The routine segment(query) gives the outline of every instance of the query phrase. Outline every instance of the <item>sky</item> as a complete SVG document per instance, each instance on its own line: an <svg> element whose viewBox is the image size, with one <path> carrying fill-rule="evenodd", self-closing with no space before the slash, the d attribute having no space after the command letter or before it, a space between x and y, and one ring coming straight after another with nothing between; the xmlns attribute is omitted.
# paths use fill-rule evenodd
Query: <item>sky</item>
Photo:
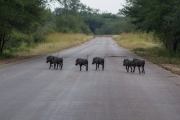
<svg viewBox="0 0 180 120"><path fill-rule="evenodd" d="M119 9L123 8L123 5L125 5L125 0L80 0L81 2L82 3L90 7L91 8L96 9L100 9L100 11L105 12L116 14L118 13Z"/></svg>
<svg viewBox="0 0 180 120"><path fill-rule="evenodd" d="M80 2L90 7L90 8L97 9L98 9L102 12L106 12L116 14L118 13L119 9L123 8L123 5L125 5L125 0L80 0ZM51 5L51 9L53 9L57 7L59 7L59 3L54 3L52 4Z"/></svg>

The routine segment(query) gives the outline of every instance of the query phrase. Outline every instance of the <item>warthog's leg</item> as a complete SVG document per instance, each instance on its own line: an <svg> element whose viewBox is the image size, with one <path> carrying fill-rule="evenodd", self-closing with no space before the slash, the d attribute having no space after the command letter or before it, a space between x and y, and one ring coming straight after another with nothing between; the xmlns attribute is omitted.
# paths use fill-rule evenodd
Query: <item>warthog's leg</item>
<svg viewBox="0 0 180 120"><path fill-rule="evenodd" d="M61 70L63 66L63 65L61 62Z"/></svg>
<svg viewBox="0 0 180 120"><path fill-rule="evenodd" d="M54 62L54 70L56 68L56 64Z"/></svg>
<svg viewBox="0 0 180 120"><path fill-rule="evenodd" d="M145 73L145 71L143 66L142 68L142 73L146 74Z"/></svg>
<svg viewBox="0 0 180 120"><path fill-rule="evenodd" d="M62 68L62 63L60 63L59 65L60 71Z"/></svg>
<svg viewBox="0 0 180 120"><path fill-rule="evenodd" d="M104 70L104 63L102 63L102 70Z"/></svg>
<svg viewBox="0 0 180 120"><path fill-rule="evenodd" d="M129 71L129 66L127 64L126 69L128 73Z"/></svg>
<svg viewBox="0 0 180 120"><path fill-rule="evenodd" d="M59 64L57 64L57 68L55 69L58 69Z"/></svg>
<svg viewBox="0 0 180 120"><path fill-rule="evenodd" d="M141 73L140 68L138 65L139 73L140 74Z"/></svg>
<svg viewBox="0 0 180 120"><path fill-rule="evenodd" d="M50 70L51 67L51 62L49 68Z"/></svg>
<svg viewBox="0 0 180 120"><path fill-rule="evenodd" d="M134 71L132 72L135 72L136 65L135 67L134 65Z"/></svg>
<svg viewBox="0 0 180 120"><path fill-rule="evenodd" d="M81 70L82 64L81 66L80 64L80 72Z"/></svg>
<svg viewBox="0 0 180 120"><path fill-rule="evenodd" d="M97 66L98 64L97 68L98 67L99 70L99 64L98 62Z"/></svg>
<svg viewBox="0 0 180 120"><path fill-rule="evenodd" d="M96 69L97 71L98 64L96 62Z"/></svg>
<svg viewBox="0 0 180 120"><path fill-rule="evenodd" d="M88 71L88 63L86 66L86 71Z"/></svg>
<svg viewBox="0 0 180 120"><path fill-rule="evenodd" d="M131 73L132 71L132 66L128 66L131 68Z"/></svg>
<svg viewBox="0 0 180 120"><path fill-rule="evenodd" d="M132 72L136 71L135 70L135 66L131 67L133 68Z"/></svg>

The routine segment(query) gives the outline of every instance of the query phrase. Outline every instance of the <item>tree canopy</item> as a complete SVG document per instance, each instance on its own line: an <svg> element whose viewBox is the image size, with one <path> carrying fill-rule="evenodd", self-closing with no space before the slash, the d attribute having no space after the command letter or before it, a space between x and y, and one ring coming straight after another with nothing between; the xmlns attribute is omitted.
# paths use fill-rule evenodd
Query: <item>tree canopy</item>
<svg viewBox="0 0 180 120"><path fill-rule="evenodd" d="M9 35L11 34L12 30L17 30L23 32L28 32L28 30L33 28L38 26L37 25L37 24L41 24L43 22L42 19L43 14L45 9L45 3L48 1L42 0L5 0L1 0L0 3L0 25L0 53L2 53L4 48L4 47L9 40Z"/></svg>
<svg viewBox="0 0 180 120"><path fill-rule="evenodd" d="M123 9L120 10L120 13L127 17L130 17L131 19L131 23L134 24L136 29L142 31L149 32L153 32L159 39L164 45L167 49L172 50L175 52L176 52L180 41L180 30L179 26L180 22L180 1L176 0L170 0L172 1L166 0L125 0L127 1L127 5L125 5Z"/></svg>

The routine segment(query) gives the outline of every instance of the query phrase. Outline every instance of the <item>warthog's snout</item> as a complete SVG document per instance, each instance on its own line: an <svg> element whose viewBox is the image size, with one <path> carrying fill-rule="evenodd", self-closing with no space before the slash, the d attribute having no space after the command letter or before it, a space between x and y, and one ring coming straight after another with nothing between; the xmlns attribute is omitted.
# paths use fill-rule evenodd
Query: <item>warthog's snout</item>
<svg viewBox="0 0 180 120"><path fill-rule="evenodd" d="M92 64L95 64L94 58L92 61Z"/></svg>

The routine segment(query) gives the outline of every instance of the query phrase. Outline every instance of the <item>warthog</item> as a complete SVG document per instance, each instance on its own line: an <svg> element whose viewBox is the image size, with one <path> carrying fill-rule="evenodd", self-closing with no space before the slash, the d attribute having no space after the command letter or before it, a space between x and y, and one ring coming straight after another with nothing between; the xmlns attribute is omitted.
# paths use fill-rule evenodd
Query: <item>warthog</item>
<svg viewBox="0 0 180 120"><path fill-rule="evenodd" d="M59 66L59 68L62 69L63 63L63 58L59 58L54 56L48 56L46 60L46 63L50 63L49 70L52 66L53 68L52 64L54 64L54 69L55 68L59 69L58 68L58 64ZM57 67L56 66L57 64Z"/></svg>
<svg viewBox="0 0 180 120"><path fill-rule="evenodd" d="M128 73L129 71L129 66L131 68L131 72L135 71L133 69L132 71L132 66L135 70L135 66L134 61L128 59L124 59L123 64L123 66L125 66Z"/></svg>
<svg viewBox="0 0 180 120"><path fill-rule="evenodd" d="M63 63L63 58L54 57L53 61L54 65L54 69L56 67L58 70L58 66L61 70L62 69ZM57 65L57 67L55 66Z"/></svg>
<svg viewBox="0 0 180 120"><path fill-rule="evenodd" d="M54 56L48 56L46 60L46 63L50 63L49 70L51 68L53 63L54 63ZM55 66L54 67L55 69Z"/></svg>
<svg viewBox="0 0 180 120"><path fill-rule="evenodd" d="M144 60L134 59L133 60L134 65L135 65L133 73L134 71L135 73L135 67L137 66L139 70L139 75L141 73L140 68L141 66L142 68L142 73L146 74L145 73L144 67L145 65L145 61Z"/></svg>
<svg viewBox="0 0 180 120"><path fill-rule="evenodd" d="M86 66L86 71L88 71L88 59L77 58L76 61L75 65L78 66L76 65L80 65L80 72L81 70L82 65Z"/></svg>
<svg viewBox="0 0 180 120"><path fill-rule="evenodd" d="M105 58L108 54L103 58L99 57L94 57L92 61L93 66L95 63L96 65L96 71L97 69L98 67L99 69L99 65L102 65L102 70L104 70L104 65L105 59L104 61Z"/></svg>

